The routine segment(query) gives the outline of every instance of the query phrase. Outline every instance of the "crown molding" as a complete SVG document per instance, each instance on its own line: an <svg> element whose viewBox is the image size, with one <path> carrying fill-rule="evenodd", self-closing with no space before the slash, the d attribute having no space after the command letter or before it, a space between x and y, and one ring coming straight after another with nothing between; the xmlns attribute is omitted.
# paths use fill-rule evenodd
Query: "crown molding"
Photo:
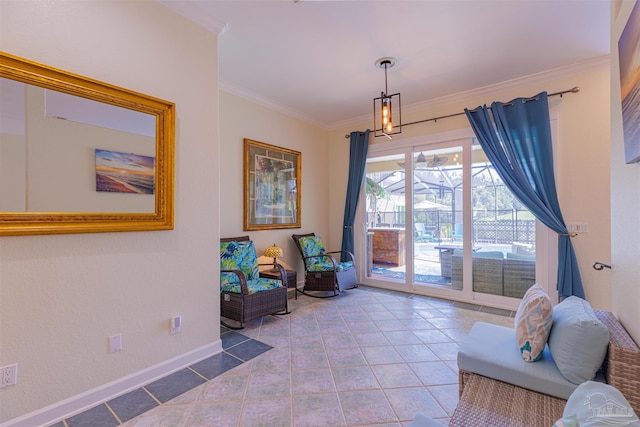
<svg viewBox="0 0 640 427"><path fill-rule="evenodd" d="M222 35L229 29L227 24L216 19L209 14L205 12L193 2L178 1L172 0L156 0L156 2L189 20L203 27L214 34Z"/></svg>
<svg viewBox="0 0 640 427"><path fill-rule="evenodd" d="M494 93L499 90L514 89L553 80L591 70L605 68L610 66L610 55L605 55L565 66L498 83L434 99L408 105L402 105L403 113L411 113L460 102L472 98L486 96ZM361 124L364 121L370 120L371 114L336 122L327 129L333 130Z"/></svg>
<svg viewBox="0 0 640 427"><path fill-rule="evenodd" d="M236 86L224 81L219 81L219 88L220 90L247 100L275 111L307 123L325 130L329 130L329 127L324 123L317 120L310 116L302 114L284 105L277 103L272 100L240 87Z"/></svg>

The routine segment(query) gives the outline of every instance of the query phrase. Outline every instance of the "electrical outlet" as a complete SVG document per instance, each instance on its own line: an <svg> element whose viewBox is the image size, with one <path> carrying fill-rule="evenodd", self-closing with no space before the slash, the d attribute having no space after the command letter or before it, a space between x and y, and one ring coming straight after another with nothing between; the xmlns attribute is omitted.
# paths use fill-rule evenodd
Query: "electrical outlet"
<svg viewBox="0 0 640 427"><path fill-rule="evenodd" d="M109 337L109 348L110 353L114 353L122 351L122 338L121 334L117 334Z"/></svg>
<svg viewBox="0 0 640 427"><path fill-rule="evenodd" d="M14 364L0 368L0 388L8 386L15 385L17 382L18 365Z"/></svg>
<svg viewBox="0 0 640 427"><path fill-rule="evenodd" d="M181 332L182 320L181 316L175 316L171 318L171 322L170 333L172 334L176 334Z"/></svg>

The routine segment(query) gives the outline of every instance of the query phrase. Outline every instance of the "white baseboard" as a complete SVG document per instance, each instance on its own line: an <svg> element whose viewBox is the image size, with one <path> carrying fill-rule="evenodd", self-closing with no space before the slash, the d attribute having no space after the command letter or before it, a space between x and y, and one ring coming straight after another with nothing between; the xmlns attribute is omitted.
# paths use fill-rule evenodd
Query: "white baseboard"
<svg viewBox="0 0 640 427"><path fill-rule="evenodd" d="M221 352L223 347L220 339L218 341L158 364L85 392L27 414L2 423L0 427L21 427L48 426L107 401L138 388Z"/></svg>

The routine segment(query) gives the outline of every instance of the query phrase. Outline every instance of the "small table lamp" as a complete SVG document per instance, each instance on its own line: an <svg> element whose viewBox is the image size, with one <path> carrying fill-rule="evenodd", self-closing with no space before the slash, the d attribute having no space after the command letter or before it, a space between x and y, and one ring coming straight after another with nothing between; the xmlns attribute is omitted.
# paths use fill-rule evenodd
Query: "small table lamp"
<svg viewBox="0 0 640 427"><path fill-rule="evenodd" d="M274 243L273 245L265 249L264 256L268 257L273 258L273 260L274 268L270 271L275 272L280 270L277 267L277 258L279 258L283 256L283 250Z"/></svg>

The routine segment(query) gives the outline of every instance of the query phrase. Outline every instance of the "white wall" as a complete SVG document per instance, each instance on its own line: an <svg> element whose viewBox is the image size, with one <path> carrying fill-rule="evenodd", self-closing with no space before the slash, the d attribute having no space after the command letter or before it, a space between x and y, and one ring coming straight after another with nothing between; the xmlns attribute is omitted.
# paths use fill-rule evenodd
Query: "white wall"
<svg viewBox="0 0 640 427"><path fill-rule="evenodd" d="M640 163L625 165L620 92L620 81L617 43L635 3L634 1L617 1L612 4L611 55L611 123L610 146L611 156L611 194L612 276L613 288L612 309L636 342L640 342L640 275Z"/></svg>
<svg viewBox="0 0 640 427"><path fill-rule="evenodd" d="M606 57L578 67L542 74L517 82L511 82L477 91L456 95L420 110L403 111L404 123L461 112L466 108L472 108L495 101L508 101L514 98L532 96L542 91L551 93L579 86L581 92L549 99L550 113L557 113L559 122L558 174L556 178L561 207L566 222L588 222L589 232L573 239L587 298L595 308L611 309L611 280L609 271L598 272L590 268L594 261L606 262L610 259L609 160L609 65ZM330 204L330 231L333 240L340 239L347 176L342 163L348 164L349 144L344 136L353 130L363 130L374 125L372 117L367 120L330 133L330 151L336 160L334 173L329 176L335 203ZM401 140L440 133L469 127L466 117L462 116L405 127L400 135L396 135L391 143L385 138L372 138L372 144L394 144Z"/></svg>
<svg viewBox="0 0 640 427"><path fill-rule="evenodd" d="M19 363L18 385L0 389L0 423L18 417L203 348L220 351L217 248L219 237L219 159L217 57L217 37L153 2L108 2L10 1L0 1L0 50L5 52L176 103L176 212L175 231L2 237L0 243L0 366ZM125 349L121 353L108 354L107 336L121 332ZM184 316L183 333L169 336L169 318L177 314Z"/></svg>
<svg viewBox="0 0 640 427"><path fill-rule="evenodd" d="M339 249L341 240L330 240L329 223L326 213L330 202L344 206L344 199L340 202L333 199L333 193L341 188L332 188L329 184L329 176L335 173L341 159L329 155L326 131L221 90L220 95L221 149L220 158L225 160L220 163L221 185L221 236L226 237L249 235L254 242L259 256L269 246L275 243L284 250L283 261L298 271L298 283L303 281L303 266L298 252L291 238L292 234L313 232L322 237L328 247ZM301 152L301 228L243 232L243 138L245 138Z"/></svg>

